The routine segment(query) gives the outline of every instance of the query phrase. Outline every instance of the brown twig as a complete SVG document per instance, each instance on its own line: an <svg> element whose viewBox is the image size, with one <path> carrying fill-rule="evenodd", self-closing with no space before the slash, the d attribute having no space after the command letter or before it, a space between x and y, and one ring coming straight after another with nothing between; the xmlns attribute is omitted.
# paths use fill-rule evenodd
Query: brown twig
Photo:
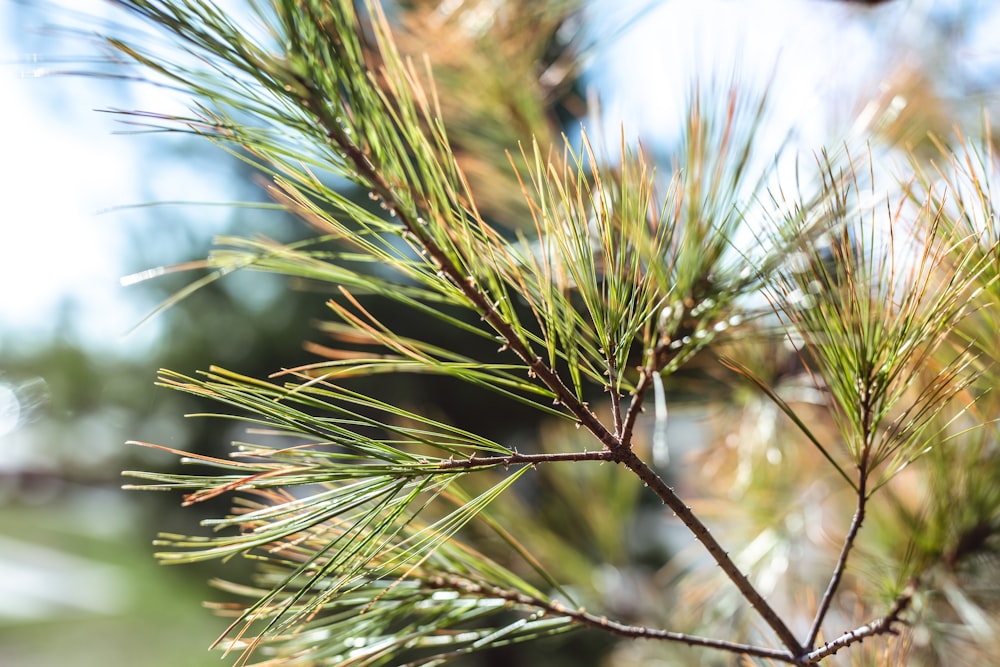
<svg viewBox="0 0 1000 667"><path fill-rule="evenodd" d="M848 558L865 517L867 497L866 488L867 476L866 471L862 465L857 493L858 499L857 507L850 526L843 543L839 557L834 569L830 580L818 607L815 617L804 644L808 648L812 648L821 628L822 623L827 613L844 574Z"/></svg>
<svg viewBox="0 0 1000 667"><path fill-rule="evenodd" d="M627 624L588 612L582 608L571 609L557 601L544 600L518 592L480 584L457 577L435 576L426 582L430 587L457 591L469 595L497 598L543 611L549 614L571 618L579 624L605 631L623 637L678 642L693 646L706 647L738 654L771 659L789 663L796 663L796 658L790 652L647 627Z"/></svg>
<svg viewBox="0 0 1000 667"><path fill-rule="evenodd" d="M651 369L647 366L640 369L640 377L632 396L631 402L624 418L623 425L620 431L620 438L621 442L626 443L630 446L634 429L639 413L642 412L642 404L653 382L652 375L655 371Z"/></svg>
<svg viewBox="0 0 1000 667"><path fill-rule="evenodd" d="M549 614L571 618L577 623L624 637L676 642L750 656L763 658L795 665L808 665L815 664L844 648L863 641L869 637L881 634L896 634L895 624L902 622L900 617L910 605L917 585L912 581L896 600L893 606L885 616L847 632L815 650L792 652L669 631L643 626L629 625L587 612L584 608L570 609L557 601L547 601L523 593L477 583L461 577L437 575L423 582L432 588L452 590L465 594L497 598L543 611Z"/></svg>
<svg viewBox="0 0 1000 667"><path fill-rule="evenodd" d="M611 403L612 415L616 437L621 441L628 442L622 438L624 426L621 408L621 395L619 389L619 372L615 361L614 352L610 350L606 356L608 378L608 390L611 395Z"/></svg>
<svg viewBox="0 0 1000 667"><path fill-rule="evenodd" d="M455 458L433 463L429 466L435 470L471 469L494 467L505 467L525 465L536 465L542 463L591 461L613 461L614 453L609 450L596 450L598 451L569 452L534 454L524 454L516 453L509 455L482 457L478 457L474 454L466 458Z"/></svg>
<svg viewBox="0 0 1000 667"><path fill-rule="evenodd" d="M911 582L898 598L888 614L867 624L847 632L822 646L803 655L799 664L814 664L846 647L862 641L869 637L881 634L896 634L895 625L901 621L900 617L910 606L916 587L915 582Z"/></svg>
<svg viewBox="0 0 1000 667"><path fill-rule="evenodd" d="M669 351L667 343L661 342L654 347L647 363L639 369L640 377L632 396L632 400L625 416L623 426L620 432L620 438L622 442L630 444L634 428L639 415L643 410L643 404L646 395L654 382L654 374L660 372L669 361L668 355Z"/></svg>

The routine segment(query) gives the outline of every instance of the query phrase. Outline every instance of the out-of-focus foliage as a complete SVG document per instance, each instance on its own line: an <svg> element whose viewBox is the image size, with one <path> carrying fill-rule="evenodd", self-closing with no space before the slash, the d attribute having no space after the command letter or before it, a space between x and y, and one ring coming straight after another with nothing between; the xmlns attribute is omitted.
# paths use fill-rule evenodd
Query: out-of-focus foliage
<svg viewBox="0 0 1000 667"><path fill-rule="evenodd" d="M421 0L400 5L396 36L400 51L418 59L426 58L432 67L441 112L455 155L478 197L477 202L485 216L512 227L528 227L531 219L505 151L517 152L519 143L533 136L542 147L558 146L564 126L585 116L586 109L580 88L581 67L580 58L592 45L582 42L583 3L578 0L493 2L486 0L446 3Z"/></svg>

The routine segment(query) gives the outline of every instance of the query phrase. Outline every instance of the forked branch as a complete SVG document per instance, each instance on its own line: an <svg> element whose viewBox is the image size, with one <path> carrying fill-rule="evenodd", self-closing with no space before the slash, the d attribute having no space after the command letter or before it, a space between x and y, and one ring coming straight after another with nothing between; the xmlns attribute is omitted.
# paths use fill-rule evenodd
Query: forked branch
<svg viewBox="0 0 1000 667"><path fill-rule="evenodd" d="M915 589L913 581L897 599L888 613L882 617L845 633L815 650L794 652L774 649L623 623L590 613L582 608L571 609L557 601L544 600L523 593L486 585L455 576L441 576L431 578L424 583L432 588L457 591L464 594L502 599L552 615L570 618L575 623L628 638L676 642L694 646L704 647L741 655L758 657L795 665L809 665L818 663L827 657L843 649L876 635L897 633L895 626L902 622L901 617L911 603Z"/></svg>

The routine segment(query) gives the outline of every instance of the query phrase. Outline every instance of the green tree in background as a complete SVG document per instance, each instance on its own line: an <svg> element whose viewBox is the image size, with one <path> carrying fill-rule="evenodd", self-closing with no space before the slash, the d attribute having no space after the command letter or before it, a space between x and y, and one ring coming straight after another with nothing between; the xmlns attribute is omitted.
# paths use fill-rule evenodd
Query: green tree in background
<svg viewBox="0 0 1000 667"><path fill-rule="evenodd" d="M253 376L216 367L192 376L164 370L160 384L219 404L219 415L247 426L226 455L172 451L200 468L196 473L130 472L144 489L183 490L185 506L226 497L234 509L204 521L208 535L162 535L160 559L171 564L244 557L254 569L248 581L217 581L219 587L245 602L217 606L234 620L219 643L241 663L319 665L437 664L534 640L603 637L607 664L705 664L705 660L800 664L969 664L996 653L998 524L995 331L1000 249L989 187L992 141L940 143L888 183L863 151L833 150L783 183L772 158L756 150L768 101L727 83L694 91L682 144L665 176L623 140L619 158L609 160L587 140L563 142L540 100L567 94L574 66L569 55L541 50L574 7L511 2L492 18L496 44L475 37L487 4L469 3L456 15L415 6L395 37L379 7L345 1L248 3L254 17L241 24L210 2L120 2L168 40L108 39L120 54L193 98L190 117L144 115L148 121L200 135L236 153L266 175L270 197L320 235L297 243L230 236L207 260L208 282L240 268L282 274L331 294L324 342L308 345L322 360ZM693 434L676 428L690 403L707 417ZM497 87L487 94L448 84L476 74ZM337 187L346 179L375 204L364 206ZM465 59L419 58L436 47ZM537 434L496 427L502 420L525 425ZM692 454L688 437L704 440Z"/></svg>

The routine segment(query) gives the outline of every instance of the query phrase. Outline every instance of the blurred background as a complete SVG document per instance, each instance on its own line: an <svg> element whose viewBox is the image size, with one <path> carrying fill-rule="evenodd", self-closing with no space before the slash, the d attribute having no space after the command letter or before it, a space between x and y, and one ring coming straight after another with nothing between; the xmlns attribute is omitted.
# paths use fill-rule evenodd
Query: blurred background
<svg viewBox="0 0 1000 667"><path fill-rule="evenodd" d="M188 397L153 386L160 366L188 373L216 364L257 377L311 359L302 342L315 338L325 296L261 275L230 275L148 319L159 304L203 274L180 271L141 281L121 278L205 257L216 234L264 235L284 242L307 236L307 228L277 212L220 203L263 203L255 177L240 161L191 136L146 131L102 110L180 111L186 102L159 88L113 77L98 35L137 29L114 3L91 0L64 3L0 0L0 386L0 666L218 665L218 656L204 650L225 627L200 604L219 595L207 586L215 566L167 568L154 563L152 540L159 531L196 532L198 512L179 509L177 496L122 492L121 470L174 465L168 456L123 444L129 438L203 452L217 451L233 435L217 421L181 418L200 409ZM981 111L996 106L1000 67L1000 7L989 1L712 0L708 1L583 0L582 1L401 2L390 8L405 51L431 54L453 136L493 218L520 214L503 152L532 133L547 138L578 135L583 122L613 150L621 133L666 164L679 138L692 80L738 81L769 90L772 104L763 139L807 151L865 136L877 116L876 152L907 146L918 151L929 130L947 137L956 123L981 128ZM589 646L567 664L611 664L611 648ZM456 413L476 415L475 407L441 397ZM545 425L520 423L518 431L534 433ZM519 20L493 21L501 9Z"/></svg>

